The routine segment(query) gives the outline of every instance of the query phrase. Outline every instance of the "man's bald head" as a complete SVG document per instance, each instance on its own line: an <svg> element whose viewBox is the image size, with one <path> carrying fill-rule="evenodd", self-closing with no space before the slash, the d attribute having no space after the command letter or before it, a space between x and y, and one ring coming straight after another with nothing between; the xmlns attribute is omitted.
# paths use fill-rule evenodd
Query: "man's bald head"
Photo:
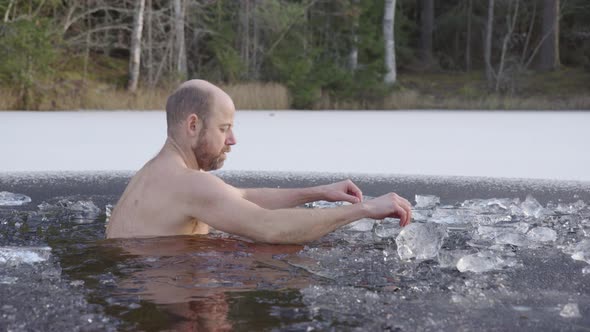
<svg viewBox="0 0 590 332"><path fill-rule="evenodd" d="M229 98L225 92L218 87L206 81L197 79L187 81L180 85L167 100L166 107L166 115L168 131L168 136L173 136L179 124L183 122L190 114L196 114L206 129L207 121L214 107L215 101L220 98Z"/></svg>

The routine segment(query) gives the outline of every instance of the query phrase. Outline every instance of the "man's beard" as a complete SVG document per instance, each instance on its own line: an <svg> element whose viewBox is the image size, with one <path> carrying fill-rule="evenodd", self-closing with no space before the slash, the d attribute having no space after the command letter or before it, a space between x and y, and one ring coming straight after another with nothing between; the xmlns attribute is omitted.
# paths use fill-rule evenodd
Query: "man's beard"
<svg viewBox="0 0 590 332"><path fill-rule="evenodd" d="M198 164L200 169L207 171L215 170L220 169L223 165L225 158L225 153L230 152L230 147L226 146L217 154L209 152L209 144L205 137L204 132L200 135L197 146L193 150Z"/></svg>

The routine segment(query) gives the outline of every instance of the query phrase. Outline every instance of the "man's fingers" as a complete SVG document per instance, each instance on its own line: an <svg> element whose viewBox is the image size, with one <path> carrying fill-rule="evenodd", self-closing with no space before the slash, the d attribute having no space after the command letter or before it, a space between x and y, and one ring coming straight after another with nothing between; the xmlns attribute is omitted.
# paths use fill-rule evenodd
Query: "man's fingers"
<svg viewBox="0 0 590 332"><path fill-rule="evenodd" d="M407 214L406 210L404 209L400 206L398 206L396 213L398 216L400 220L400 226L405 226Z"/></svg>
<svg viewBox="0 0 590 332"><path fill-rule="evenodd" d="M394 199L394 203L398 205L399 212L398 212L400 219L400 225L401 227L405 227L407 225L411 222L412 212L411 204L404 198L396 195L396 199Z"/></svg>
<svg viewBox="0 0 590 332"><path fill-rule="evenodd" d="M412 205L408 200L402 197L400 197L407 205L411 207Z"/></svg>
<svg viewBox="0 0 590 332"><path fill-rule="evenodd" d="M347 181L347 192L354 195L355 196L360 200L358 201L362 201L363 197L362 191L351 181L349 181L351 180Z"/></svg>
<svg viewBox="0 0 590 332"><path fill-rule="evenodd" d="M346 193L339 193L337 199L337 201L345 201L353 204L357 203L361 201L362 200L355 195L354 195Z"/></svg>

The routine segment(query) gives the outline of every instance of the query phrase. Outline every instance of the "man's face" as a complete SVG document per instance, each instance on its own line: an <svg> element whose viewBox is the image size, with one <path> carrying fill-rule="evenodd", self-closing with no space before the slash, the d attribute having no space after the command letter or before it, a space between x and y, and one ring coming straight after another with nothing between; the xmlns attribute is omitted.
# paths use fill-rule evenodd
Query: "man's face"
<svg viewBox="0 0 590 332"><path fill-rule="evenodd" d="M226 158L226 154L231 151L231 146L237 143L233 131L233 121L235 111L230 99L230 103L220 104L217 109L214 109L199 133L197 142L193 150L198 164L201 169L207 171L216 170L221 168Z"/></svg>

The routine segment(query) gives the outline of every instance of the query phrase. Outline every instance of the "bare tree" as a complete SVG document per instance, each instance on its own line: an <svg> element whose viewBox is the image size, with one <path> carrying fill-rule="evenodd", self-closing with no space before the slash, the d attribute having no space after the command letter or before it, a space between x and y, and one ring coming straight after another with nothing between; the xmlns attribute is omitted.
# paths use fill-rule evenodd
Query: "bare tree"
<svg viewBox="0 0 590 332"><path fill-rule="evenodd" d="M139 77L140 65L141 49L141 45L143 26L143 19L145 8L145 0L138 0L136 4L136 12L134 18L133 29L131 38L130 55L129 72L128 91L135 92L137 89Z"/></svg>
<svg viewBox="0 0 590 332"><path fill-rule="evenodd" d="M541 46L539 57L539 69L546 70L553 70L559 68L560 64L559 53L559 17L560 13L559 4L559 0L544 0L542 24L542 35L544 39Z"/></svg>
<svg viewBox="0 0 590 332"><path fill-rule="evenodd" d="M188 77L187 68L187 63L185 41L185 6L183 0L174 0L173 3L174 8L175 38L175 46L174 48L177 56L176 61L176 69L179 76L182 81Z"/></svg>
<svg viewBox="0 0 590 332"><path fill-rule="evenodd" d="M419 54L420 60L423 66L428 67L432 64L433 60L432 53L432 37L434 25L434 0L420 0L420 29L419 50Z"/></svg>
<svg viewBox="0 0 590 332"><path fill-rule="evenodd" d="M358 66L358 39L359 17L360 16L359 9L359 0L352 0L354 10L352 20L353 21L352 28L352 36L351 47L349 55L349 66L350 70L354 72Z"/></svg>
<svg viewBox="0 0 590 332"><path fill-rule="evenodd" d="M505 77L506 56L508 49L508 44L511 38L517 22L520 0L515 0L514 5L513 15L511 16L512 1L509 2L509 8L506 19L507 28L507 32L505 36L503 41L501 54L499 68L496 77L495 91L499 93L501 84L505 80L504 75Z"/></svg>
<svg viewBox="0 0 590 332"><path fill-rule="evenodd" d="M488 0L488 14L486 27L485 32L484 57L486 72L487 83L491 86L495 78L495 76L491 61L492 39L493 28L494 14L494 0Z"/></svg>
<svg viewBox="0 0 590 332"><path fill-rule="evenodd" d="M386 76L385 74L384 82L388 84L395 84L397 79L396 65L395 50L394 27L395 10L396 0L385 0L385 6L383 24L383 29L385 48L385 58Z"/></svg>
<svg viewBox="0 0 590 332"><path fill-rule="evenodd" d="M465 68L467 72L471 71L472 64L471 53L471 38L472 26L473 4L473 0L467 0L468 2L467 15L467 31L466 40L465 59L466 63L465 64Z"/></svg>

